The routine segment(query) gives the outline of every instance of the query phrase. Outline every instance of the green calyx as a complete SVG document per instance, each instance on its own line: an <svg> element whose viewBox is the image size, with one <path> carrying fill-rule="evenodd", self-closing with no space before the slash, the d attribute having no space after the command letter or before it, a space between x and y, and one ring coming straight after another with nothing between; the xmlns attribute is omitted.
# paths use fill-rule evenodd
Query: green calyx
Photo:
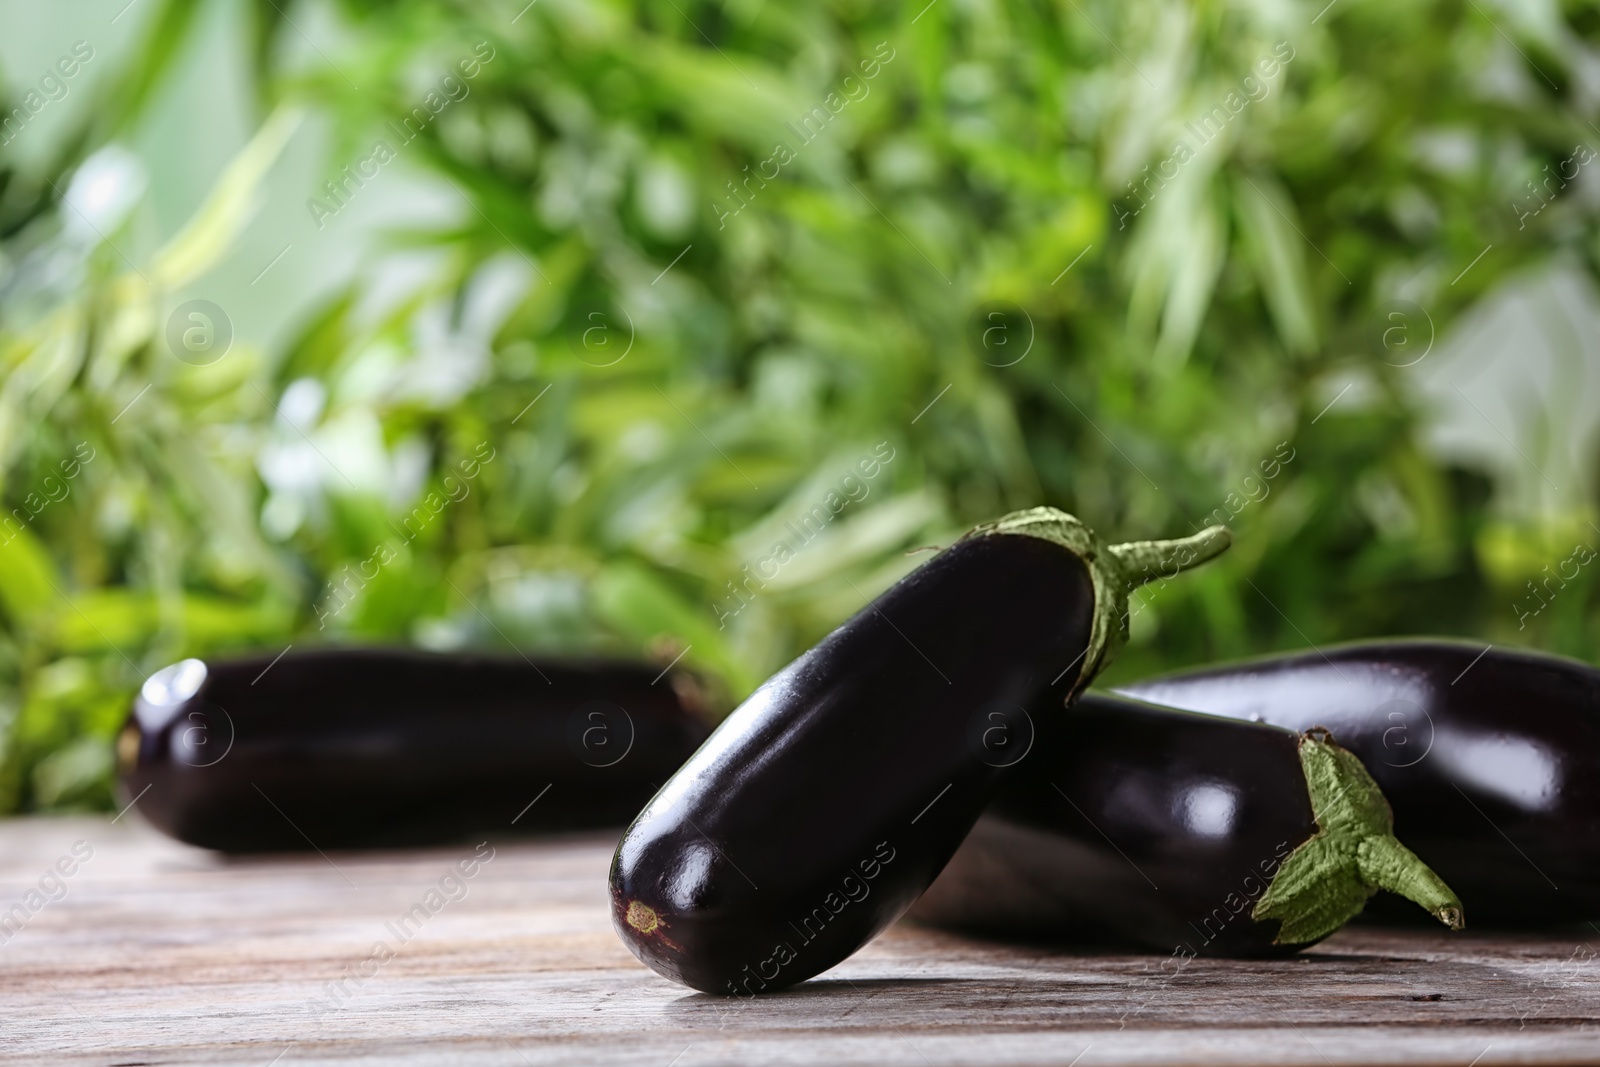
<svg viewBox="0 0 1600 1067"><path fill-rule="evenodd" d="M1115 657L1127 641L1130 591L1151 581L1165 581L1220 554L1231 545L1231 535L1224 526L1212 526L1191 537L1173 540L1133 542L1107 546L1093 531L1074 516L1051 507L1039 507L1010 514L994 522L977 527L969 536L1023 535L1036 537L1065 547L1085 562L1093 584L1095 603L1089 644L1078 665L1078 674L1071 691L1074 696L1083 690Z"/></svg>
<svg viewBox="0 0 1600 1067"><path fill-rule="evenodd" d="M1394 836L1391 808L1367 770L1353 754L1337 745L1327 730L1317 727L1301 736L1299 754L1318 831L1286 858L1251 914L1256 921L1277 919L1280 923L1276 944L1299 944L1314 941L1333 933L1362 910L1367 900L1382 888L1412 900L1455 931L1465 925L1462 904L1450 888Z"/></svg>

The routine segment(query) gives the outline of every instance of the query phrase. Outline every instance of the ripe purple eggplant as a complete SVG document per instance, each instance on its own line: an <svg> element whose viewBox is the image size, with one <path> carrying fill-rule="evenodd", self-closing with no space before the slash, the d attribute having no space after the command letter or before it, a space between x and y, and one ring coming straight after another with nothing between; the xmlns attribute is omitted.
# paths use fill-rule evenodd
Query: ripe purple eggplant
<svg viewBox="0 0 1600 1067"><path fill-rule="evenodd" d="M1408 897L1454 929L1462 924L1461 902L1393 835L1389 807L1361 763L1323 731L1306 732L1182 711L1091 690L1068 713L1040 723L1033 751L1001 788L957 853L909 915L931 924L1024 939L1135 943L1186 958L1198 955L1269 956L1294 952L1332 933L1357 913L1380 887Z"/></svg>
<svg viewBox="0 0 1600 1067"><path fill-rule="evenodd" d="M1529 926L1600 917L1600 671L1584 663L1544 654L1438 639L1361 642L1169 675L1125 686L1119 691L1143 700L1237 719L1256 719L1296 730L1323 724L1363 761L1393 805L1397 827L1417 855L1459 891L1476 925Z"/></svg>
<svg viewBox="0 0 1600 1067"><path fill-rule="evenodd" d="M696 692L683 678L643 662L487 656L368 648L322 650L218 661L185 660L152 674L139 694L118 743L122 788L150 823L182 841L228 852L411 845L531 832L623 825L709 733L709 727L691 707Z"/></svg>
<svg viewBox="0 0 1600 1067"><path fill-rule="evenodd" d="M1230 538L1220 526L1177 542L1144 542L1108 548L1070 514L1039 507L978 528L907 576L754 692L660 791L624 834L610 871L614 925L634 955L663 975L705 992L751 996L800 982L842 961L898 917L937 876L1010 768L1027 755L1034 722L1052 717L1098 673L1125 641L1126 591L1142 582L1198 564L1225 549Z"/></svg>

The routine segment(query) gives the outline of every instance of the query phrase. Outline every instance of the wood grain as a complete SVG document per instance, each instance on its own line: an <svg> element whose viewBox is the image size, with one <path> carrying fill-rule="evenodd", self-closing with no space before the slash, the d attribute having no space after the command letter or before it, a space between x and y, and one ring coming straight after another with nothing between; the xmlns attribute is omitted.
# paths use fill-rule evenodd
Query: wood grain
<svg viewBox="0 0 1600 1067"><path fill-rule="evenodd" d="M163 839L130 816L118 821L83 818L0 822L0 909L12 908L78 840L94 853L26 923L0 946L0 1062L73 1064L258 1063L636 1064L645 1067L701 1067L708 1064L1169 1064L1600 1063L1600 931L1591 926L1530 936L1358 928L1287 962L1193 960L1180 970L1156 957L987 943L902 924L838 968L791 992L750 1001L715 999L671 984L638 965L610 930L604 884L613 841L602 835L535 843L500 843L469 880L458 874L472 847L406 853L302 855L231 861ZM411 925L394 925L418 903Z"/></svg>

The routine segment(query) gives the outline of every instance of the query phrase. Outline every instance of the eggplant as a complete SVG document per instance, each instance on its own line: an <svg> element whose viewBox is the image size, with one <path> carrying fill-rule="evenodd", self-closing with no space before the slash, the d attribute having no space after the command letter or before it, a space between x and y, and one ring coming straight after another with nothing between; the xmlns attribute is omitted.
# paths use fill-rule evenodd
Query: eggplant
<svg viewBox="0 0 1600 1067"><path fill-rule="evenodd" d="M1091 690L1069 712L1040 722L1033 751L1001 788L947 867L908 914L923 923L1028 940L1133 943L1187 958L1199 955L1265 957L1295 952L1339 929L1382 887L1408 897L1455 930L1463 924L1461 900L1394 836L1390 809L1360 761L1318 728L1302 734L1282 727L1196 714Z"/></svg>
<svg viewBox="0 0 1600 1067"><path fill-rule="evenodd" d="M1236 719L1257 719L1296 730L1323 724L1363 761L1393 806L1397 825L1415 853L1460 893L1477 925L1527 927L1600 918L1600 671L1584 663L1545 654L1442 639L1413 639L1356 643L1167 675L1124 686L1118 691L1148 701Z"/></svg>
<svg viewBox="0 0 1600 1067"><path fill-rule="evenodd" d="M659 792L622 836L611 869L612 916L620 937L641 961L662 975L702 991L746 997L792 985L836 965L897 918L936 877L1009 769L1028 754L1033 722L1052 717L1099 672L1125 641L1127 590L1202 562L1227 548L1229 533L1217 526L1185 540L1105 546L1077 519L1051 508L1037 508L979 527L902 579L753 693Z"/></svg>
<svg viewBox="0 0 1600 1067"><path fill-rule="evenodd" d="M118 741L121 788L149 822L180 841L229 852L417 845L557 830L622 826L711 731L694 708L695 690L684 678L643 662L441 654L395 649L366 648L318 650L208 662L191 658L157 671L144 683Z"/></svg>

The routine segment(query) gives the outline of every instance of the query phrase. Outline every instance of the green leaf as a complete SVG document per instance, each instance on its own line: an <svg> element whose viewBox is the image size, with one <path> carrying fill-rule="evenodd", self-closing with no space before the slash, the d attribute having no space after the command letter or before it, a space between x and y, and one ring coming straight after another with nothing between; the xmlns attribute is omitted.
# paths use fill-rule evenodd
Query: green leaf
<svg viewBox="0 0 1600 1067"><path fill-rule="evenodd" d="M115 652L135 658L167 619L157 596L120 589L105 589L77 594L57 618L57 645L68 653ZM198 650L239 645L281 633L287 619L269 605L234 603L211 597L185 595L178 601L176 617L172 620L184 645Z"/></svg>
<svg viewBox="0 0 1600 1067"><path fill-rule="evenodd" d="M63 603L59 575L51 558L31 529L20 528L9 532L9 539L0 544L0 602L13 620L25 625L54 610Z"/></svg>
<svg viewBox="0 0 1600 1067"><path fill-rule="evenodd" d="M713 620L713 606L695 607L664 581L636 563L620 562L606 566L593 582L592 595L596 612L613 628L636 639L643 646L663 638L688 647L685 663L706 668L721 676L740 699L756 688L762 678L732 653Z"/></svg>
<svg viewBox="0 0 1600 1067"><path fill-rule="evenodd" d="M1295 207L1277 182L1265 176L1240 174L1235 185L1235 196L1240 208L1243 233L1256 265L1258 278L1283 346L1298 355L1311 352L1318 340L1306 269L1307 254L1321 258L1295 221Z"/></svg>

